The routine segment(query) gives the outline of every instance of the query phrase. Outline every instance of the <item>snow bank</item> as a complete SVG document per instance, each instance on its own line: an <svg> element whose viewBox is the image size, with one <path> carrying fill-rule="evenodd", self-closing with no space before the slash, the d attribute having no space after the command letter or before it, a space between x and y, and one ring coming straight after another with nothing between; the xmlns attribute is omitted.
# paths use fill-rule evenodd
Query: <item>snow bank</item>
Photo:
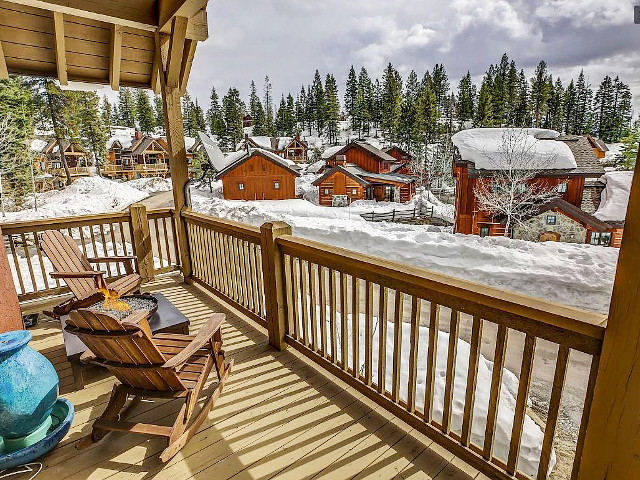
<svg viewBox="0 0 640 480"><path fill-rule="evenodd" d="M611 144L606 144L608 151L605 152L605 157L600 161L609 164L615 164L622 157L622 153L625 147L623 143L613 143Z"/></svg>
<svg viewBox="0 0 640 480"><path fill-rule="evenodd" d="M613 171L605 173L601 179L606 183L606 187L601 196L601 203L598 209L593 215L604 221L614 221L619 222L625 220L628 203L633 175L633 171Z"/></svg>
<svg viewBox="0 0 640 480"><path fill-rule="evenodd" d="M496 170L504 169L515 162L504 159L507 153L513 155L522 152L525 158L519 168L526 170L549 169L574 169L577 165L574 156L569 147L564 142L552 140L560 135L554 130L541 129L488 128L477 128L460 131L452 136L452 142L458 149L463 160L473 162L477 169ZM505 147L505 142L519 142L518 147L511 146Z"/></svg>
<svg viewBox="0 0 640 480"><path fill-rule="evenodd" d="M585 245L577 245L551 242L537 243L509 239L501 237L483 237L448 233L441 228L432 226L365 222L359 214L374 211L389 211L407 205L370 202L356 202L349 207L337 208L321 207L305 200L267 201L231 201L221 199L218 189L214 195L201 191L192 191L193 206L196 211L258 226L267 221L283 221L289 223L297 236L406 264L414 265L457 277L557 302L604 313L608 311L618 253L618 249Z"/></svg>
<svg viewBox="0 0 640 480"><path fill-rule="evenodd" d="M45 218L54 218L113 212L122 210L131 204L146 198L148 194L124 183L118 182L95 176L78 178L71 185L60 191L55 190L38 195L38 211L32 208L15 212L8 212L2 220L6 222L22 221Z"/></svg>
<svg viewBox="0 0 640 480"><path fill-rule="evenodd" d="M129 181L125 183L128 186L149 194L168 191L172 190L172 183L170 179L163 178L157 177L150 177L146 178L141 178Z"/></svg>

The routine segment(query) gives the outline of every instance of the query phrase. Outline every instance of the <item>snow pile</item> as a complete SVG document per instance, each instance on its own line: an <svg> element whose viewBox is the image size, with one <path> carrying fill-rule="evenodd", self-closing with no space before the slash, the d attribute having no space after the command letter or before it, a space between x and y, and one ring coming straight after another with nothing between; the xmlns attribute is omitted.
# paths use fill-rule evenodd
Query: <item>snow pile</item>
<svg viewBox="0 0 640 480"><path fill-rule="evenodd" d="M496 170L502 170L514 165L518 160L516 156L522 153L523 158L518 168L525 170L552 169L575 169L577 165L573 154L568 146L564 142L552 140L560 135L554 130L541 129L491 128L476 128L458 132L452 136L452 142L459 150L462 160L474 163L477 169Z"/></svg>
<svg viewBox="0 0 640 480"><path fill-rule="evenodd" d="M44 149L48 144L49 143L45 140L39 139L33 139L30 144L30 150L31 150L38 153L42 152Z"/></svg>
<svg viewBox="0 0 640 480"><path fill-rule="evenodd" d="M625 220L633 175L633 171L612 171L607 173L600 179L606 183L606 187L601 196L601 203L598 209L593 215L603 221L611 221L620 222Z"/></svg>
<svg viewBox="0 0 640 480"><path fill-rule="evenodd" d="M126 182L126 186L132 187L136 189L149 194L168 191L172 190L172 183L170 179L158 177L148 177L146 178L141 178L133 180Z"/></svg>
<svg viewBox="0 0 640 480"><path fill-rule="evenodd" d="M623 158L622 153L625 147L623 143L613 143L611 144L606 144L608 151L605 152L605 157L600 161L608 164L615 164Z"/></svg>
<svg viewBox="0 0 640 480"><path fill-rule="evenodd" d="M82 177L74 181L71 185L60 191L55 190L38 195L38 211L32 208L15 212L8 212L3 220L4 222L22 221L45 218L54 218L113 212L122 210L131 204L146 198L148 194L124 183L110 180L101 177L94 176L90 177Z"/></svg>
<svg viewBox="0 0 640 480"><path fill-rule="evenodd" d="M302 173L301 176L295 179L296 189L296 196L302 198L311 202L315 204L319 204L319 192L318 187L312 184L318 176L313 173Z"/></svg>
<svg viewBox="0 0 640 480"><path fill-rule="evenodd" d="M506 462L508 457L518 388L518 378L509 370L503 368L493 451L494 456ZM478 361L477 384L472 418L471 441L479 446L483 444L491 390L493 363L481 354ZM470 351L470 344L458 338L450 427L453 432L461 432L462 428ZM518 469L533 478L537 473L544 435L541 429L527 413L524 420ZM432 416L435 421L442 422L444 406L446 375L449 341L449 333L438 330L437 338L435 374L434 379ZM422 412L424 408L426 371L429 330L428 326L419 326L418 338L415 410ZM399 397L406 402L408 397L409 363L411 340L411 323L402 322ZM385 368L385 389L390 392L393 381L394 345L394 322L387 322ZM372 319L373 328L372 343L372 378L377 379L380 359L377 353L379 349L379 318L374 315ZM359 370L364 376L365 366L365 314L360 312L358 325ZM348 366L353 368L353 315L348 313L346 322L347 328ZM309 312L315 307L317 323L316 334L316 344L321 345L320 306L313 306L308 295L305 300ZM342 321L340 312L336 312L336 322L337 338L342 338ZM337 343L335 358L341 358L341 341ZM550 472L555 464L555 452L552 451L549 467ZM298 318L298 331L303 331L303 325ZM326 319L330 319L330 309L327 305ZM328 351L331 355L331 342L326 342ZM299 296L298 301L302 306L303 297Z"/></svg>
<svg viewBox="0 0 640 480"><path fill-rule="evenodd" d="M266 221L283 221L291 224L294 235L390 260L421 267L445 274L528 295L604 313L608 311L619 249L586 245L550 242L536 243L497 237L483 237L448 233L441 228L433 226L367 222L360 217L361 213L390 211L394 208L408 208L403 204L362 201L340 208L321 207L305 200L263 201L232 201L220 199L219 189L215 194L195 190L191 192L194 211L259 226Z"/></svg>

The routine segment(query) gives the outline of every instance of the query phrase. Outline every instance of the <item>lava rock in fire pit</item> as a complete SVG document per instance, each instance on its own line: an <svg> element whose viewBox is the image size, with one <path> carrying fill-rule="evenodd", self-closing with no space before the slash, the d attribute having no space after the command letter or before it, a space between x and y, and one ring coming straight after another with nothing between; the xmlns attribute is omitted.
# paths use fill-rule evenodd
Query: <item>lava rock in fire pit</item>
<svg viewBox="0 0 640 480"><path fill-rule="evenodd" d="M106 302L108 306L105 306L105 301L98 302L89 307L89 309L99 313L107 314L108 315L119 320L123 320L136 310L143 310L154 311L157 307L157 301L154 297L134 296L125 296L115 300L118 302L123 302L129 305L130 309L128 310L117 310L109 307L110 302Z"/></svg>

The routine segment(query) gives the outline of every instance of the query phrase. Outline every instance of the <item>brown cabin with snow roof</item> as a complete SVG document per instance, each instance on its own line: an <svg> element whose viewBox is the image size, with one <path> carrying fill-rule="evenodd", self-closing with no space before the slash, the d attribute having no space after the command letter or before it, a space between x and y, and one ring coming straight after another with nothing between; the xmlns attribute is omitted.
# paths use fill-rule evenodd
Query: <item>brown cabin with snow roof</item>
<svg viewBox="0 0 640 480"><path fill-rule="evenodd" d="M216 175L216 180L222 180L224 198L230 200L282 200L295 198L295 179L300 176L296 168L288 161L270 152L260 149L251 149L249 151L230 164Z"/></svg>
<svg viewBox="0 0 640 480"><path fill-rule="evenodd" d="M128 180L147 177L167 177L169 173L169 158L168 147L164 139L147 135L137 130L131 143L123 144L119 138L108 144L108 153L105 165L102 170L103 175L110 178Z"/></svg>
<svg viewBox="0 0 640 480"><path fill-rule="evenodd" d="M53 188L62 188L66 182L66 174L60 153L58 142L56 139L50 139L40 153L38 160L34 164L36 176L36 182L40 191L44 191ZM72 181L80 177L90 176L89 166L92 161L92 154L79 143L65 139L61 140L65 158Z"/></svg>
<svg viewBox="0 0 640 480"><path fill-rule="evenodd" d="M545 187L556 187L557 197L580 209L586 196L590 198L593 194L591 185L593 180L599 178L605 173L587 137L578 135L564 135L553 139L539 140L544 142L559 141L564 142L572 152L576 163L576 168L570 169L548 169L540 171L536 177L531 182ZM454 233L474 234L482 236L502 236L506 233L504 224L486 212L481 210L475 192L476 186L482 183L487 184L492 182L492 171L476 169L475 164L467 159L462 158L456 146L454 150L453 173L456 183L455 219L454 228Z"/></svg>

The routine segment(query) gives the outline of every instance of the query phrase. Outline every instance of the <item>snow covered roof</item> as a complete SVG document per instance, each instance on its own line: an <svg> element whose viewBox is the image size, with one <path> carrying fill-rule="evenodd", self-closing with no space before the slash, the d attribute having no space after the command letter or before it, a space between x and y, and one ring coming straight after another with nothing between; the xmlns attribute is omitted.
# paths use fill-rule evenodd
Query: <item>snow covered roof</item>
<svg viewBox="0 0 640 480"><path fill-rule="evenodd" d="M33 139L30 144L30 149L35 152L42 152L47 145L48 145L48 142L44 140L40 139Z"/></svg>
<svg viewBox="0 0 640 480"><path fill-rule="evenodd" d="M196 138L187 136L185 136L185 148L188 150L192 148L195 144L196 142Z"/></svg>
<svg viewBox="0 0 640 480"><path fill-rule="evenodd" d="M326 161L324 160L319 160L315 162L308 166L306 172L309 173L315 174L319 172L325 165L326 167Z"/></svg>
<svg viewBox="0 0 640 480"><path fill-rule="evenodd" d="M452 142L457 147L463 161L474 163L476 169L485 170L505 170L518 161L518 168L525 170L541 170L574 169L578 166L574 155L566 143L559 141L553 141L561 135L557 131L545 129L487 128L476 128L460 131L452 136Z"/></svg>
<svg viewBox="0 0 640 480"><path fill-rule="evenodd" d="M122 148L126 149L130 148L133 142L134 136L127 133L118 133L109 138L106 145L107 150L110 150L115 142L118 141L122 147Z"/></svg>
<svg viewBox="0 0 640 480"><path fill-rule="evenodd" d="M210 138L206 133L202 132L198 132L198 138L207 155L209 162L213 167L216 171L220 171L224 169L228 162L223 153L219 147L218 143Z"/></svg>
<svg viewBox="0 0 640 480"><path fill-rule="evenodd" d="M613 222L624 222L626 215L633 175L633 171L614 171L605 173L602 179L606 184L605 190L602 193L600 206L594 214L594 216L604 221Z"/></svg>
<svg viewBox="0 0 640 480"><path fill-rule="evenodd" d="M345 146L339 145L335 146L329 147L328 148L324 150L321 156L322 159L327 159L331 158L334 154L340 151Z"/></svg>
<svg viewBox="0 0 640 480"><path fill-rule="evenodd" d="M230 171L234 169L256 154L272 162L289 171L296 176L300 176L299 169L294 162L285 159L265 149L256 148L252 148L249 152L242 150L231 154L226 157L227 165L216 175L216 179L219 179L223 177Z"/></svg>
<svg viewBox="0 0 640 480"><path fill-rule="evenodd" d="M282 150L286 148L293 140L293 137L279 137L277 140L277 150Z"/></svg>

